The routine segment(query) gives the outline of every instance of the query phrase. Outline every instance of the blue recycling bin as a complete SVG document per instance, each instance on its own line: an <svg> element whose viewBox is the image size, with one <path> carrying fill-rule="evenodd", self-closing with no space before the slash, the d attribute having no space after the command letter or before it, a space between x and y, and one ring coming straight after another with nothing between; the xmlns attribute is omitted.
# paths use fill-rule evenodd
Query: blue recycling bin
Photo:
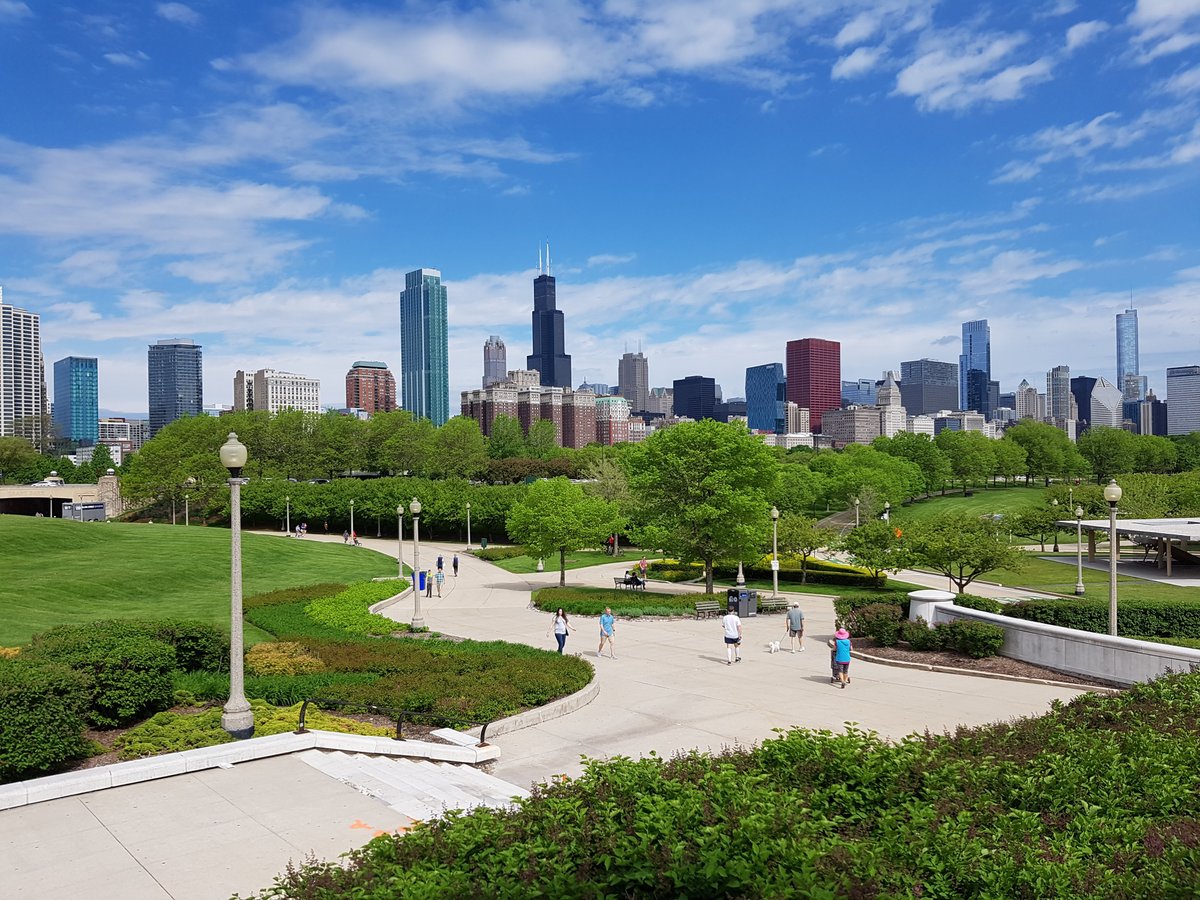
<svg viewBox="0 0 1200 900"><path fill-rule="evenodd" d="M423 570L418 573L418 589L420 592L424 592L426 588L426 579L427 573Z"/></svg>

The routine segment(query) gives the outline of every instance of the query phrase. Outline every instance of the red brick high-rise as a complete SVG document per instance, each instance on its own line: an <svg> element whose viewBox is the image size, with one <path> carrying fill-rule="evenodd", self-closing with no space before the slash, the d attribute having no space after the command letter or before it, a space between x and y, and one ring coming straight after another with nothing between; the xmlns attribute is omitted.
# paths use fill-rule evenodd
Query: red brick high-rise
<svg viewBox="0 0 1200 900"><path fill-rule="evenodd" d="M356 361L346 376L346 404L348 408L362 409L368 414L379 412L388 412L396 410L396 383L393 375L384 363L373 361Z"/></svg>
<svg viewBox="0 0 1200 900"><path fill-rule="evenodd" d="M821 416L825 411L841 408L841 394L840 342L817 338L807 338L788 342L786 348L786 392L787 400L809 410L812 431L817 432L821 431Z"/></svg>

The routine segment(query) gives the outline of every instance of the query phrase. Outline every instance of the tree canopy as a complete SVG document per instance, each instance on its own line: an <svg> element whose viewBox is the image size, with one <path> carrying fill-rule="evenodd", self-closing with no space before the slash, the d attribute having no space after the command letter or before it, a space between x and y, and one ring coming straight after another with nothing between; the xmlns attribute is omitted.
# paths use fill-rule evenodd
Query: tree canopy
<svg viewBox="0 0 1200 900"><path fill-rule="evenodd" d="M599 546L616 527L620 514L615 505L602 499L586 494L580 486L562 477L538 481L531 485L524 498L513 504L506 519L509 535L540 557L558 553L560 568L560 586L566 586L566 553L580 548Z"/></svg>
<svg viewBox="0 0 1200 900"><path fill-rule="evenodd" d="M1024 559L1024 552L1010 545L1007 532L1001 523L990 517L978 517L961 514L947 514L912 524L907 528L906 541L917 564L927 567L948 577L960 593L973 581L984 574L999 569L1020 569Z"/></svg>

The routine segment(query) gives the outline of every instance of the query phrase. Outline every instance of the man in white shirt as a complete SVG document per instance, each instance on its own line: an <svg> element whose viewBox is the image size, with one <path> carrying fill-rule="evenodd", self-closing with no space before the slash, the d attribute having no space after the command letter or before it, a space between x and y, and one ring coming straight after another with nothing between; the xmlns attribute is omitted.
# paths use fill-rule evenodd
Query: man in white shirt
<svg viewBox="0 0 1200 900"><path fill-rule="evenodd" d="M735 610L730 610L722 619L727 656L727 665L731 665L735 662L741 662L740 647L742 636L742 628L740 620Z"/></svg>

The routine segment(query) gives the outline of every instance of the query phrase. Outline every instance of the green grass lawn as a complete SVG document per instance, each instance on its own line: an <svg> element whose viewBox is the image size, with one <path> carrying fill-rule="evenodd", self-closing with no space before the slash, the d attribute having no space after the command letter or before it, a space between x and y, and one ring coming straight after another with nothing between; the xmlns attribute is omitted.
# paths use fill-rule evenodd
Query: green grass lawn
<svg viewBox="0 0 1200 900"><path fill-rule="evenodd" d="M641 549L621 550L616 556L610 556L601 550L579 550L567 554L566 565L567 570L612 563L624 563L631 567L640 561L644 554L649 561L661 558L660 555L648 553ZM493 561L493 564L513 574L524 574L536 572L537 558L528 556L519 556ZM545 571L559 571L559 560L557 556L544 558Z"/></svg>
<svg viewBox="0 0 1200 900"><path fill-rule="evenodd" d="M1026 566L1018 571L1000 570L986 574L983 579L987 581L1074 596L1074 589L1077 575L1076 558L1073 553L1060 555L1061 563L1030 556ZM1123 599L1200 602L1200 588L1169 585L1118 574L1118 602ZM1090 570L1086 565L1083 570L1084 598L1100 600L1108 600L1109 581L1107 568ZM1148 565L1147 572L1157 571ZM1086 549L1084 559L1086 564Z"/></svg>
<svg viewBox="0 0 1200 900"><path fill-rule="evenodd" d="M924 520L947 512L960 513L980 516L990 514L1011 514L1027 507L1038 505L1043 502L1043 487L1036 483L1030 487L973 488L973 495L969 497L958 494L942 497L937 495L927 500L919 500L907 506L893 507L890 517L897 522Z"/></svg>
<svg viewBox="0 0 1200 900"><path fill-rule="evenodd" d="M79 523L55 519L0 515L0 646L14 646L28 641L32 635L62 623L77 623L106 618L169 618L202 620L228 630L230 597L230 531L218 528L109 523ZM243 593L247 596L275 589L324 582L353 582L396 573L396 561L374 551L315 541L293 540L247 533L243 535ZM247 624L247 644L270 638L265 633Z"/></svg>

